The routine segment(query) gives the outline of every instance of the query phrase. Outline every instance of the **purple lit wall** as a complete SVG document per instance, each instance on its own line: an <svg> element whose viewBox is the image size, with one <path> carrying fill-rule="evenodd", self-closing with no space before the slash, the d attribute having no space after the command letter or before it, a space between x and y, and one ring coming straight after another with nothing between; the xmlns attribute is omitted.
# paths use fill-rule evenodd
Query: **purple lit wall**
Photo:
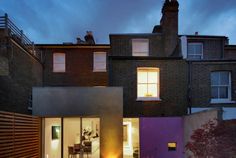
<svg viewBox="0 0 236 158"><path fill-rule="evenodd" d="M170 118L140 118L140 152L142 158L183 158L184 156L183 137L183 119L179 117L172 117ZM177 147L176 151L168 151L168 145L167 147L168 142L175 142L177 143Z"/></svg>

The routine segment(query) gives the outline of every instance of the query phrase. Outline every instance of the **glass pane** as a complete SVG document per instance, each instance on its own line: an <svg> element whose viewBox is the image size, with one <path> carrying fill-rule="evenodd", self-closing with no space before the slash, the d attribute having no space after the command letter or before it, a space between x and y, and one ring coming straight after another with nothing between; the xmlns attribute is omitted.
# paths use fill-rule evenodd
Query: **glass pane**
<svg viewBox="0 0 236 158"><path fill-rule="evenodd" d="M65 64L54 64L53 71L54 72L65 72Z"/></svg>
<svg viewBox="0 0 236 158"><path fill-rule="evenodd" d="M139 132L139 119L137 118L124 118L123 121L123 158L137 158L141 156L139 156L140 150L140 144L139 137L140 139Z"/></svg>
<svg viewBox="0 0 236 158"><path fill-rule="evenodd" d="M43 157L48 158L54 157L61 158L61 128L61 119L59 118L45 118L45 130L45 145L44 152L45 152Z"/></svg>
<svg viewBox="0 0 236 158"><path fill-rule="evenodd" d="M137 54L135 52L139 53L143 53L147 55L149 47L149 43L147 39L133 39L132 42L132 49L133 53Z"/></svg>
<svg viewBox="0 0 236 158"><path fill-rule="evenodd" d="M106 63L102 62L98 62L94 64L94 70L106 70Z"/></svg>
<svg viewBox="0 0 236 158"><path fill-rule="evenodd" d="M148 84L148 96L146 97L158 97L157 94L158 89L157 88L157 84Z"/></svg>
<svg viewBox="0 0 236 158"><path fill-rule="evenodd" d="M63 131L64 139L63 146L64 144L63 151L64 158L68 157L68 155L71 155L73 150L74 150L78 153L79 153L79 149L75 148L74 147L78 144L79 147L81 134L80 125L80 119L79 117L77 118L64 118L64 126Z"/></svg>
<svg viewBox="0 0 236 158"><path fill-rule="evenodd" d="M202 52L202 45L200 43L199 45L195 45L195 50L194 54L200 54L201 56Z"/></svg>
<svg viewBox="0 0 236 158"><path fill-rule="evenodd" d="M220 72L220 84L223 85L229 85L229 72Z"/></svg>
<svg viewBox="0 0 236 158"><path fill-rule="evenodd" d="M220 94L220 98L228 98L228 87L221 87L219 88L220 92L219 90Z"/></svg>
<svg viewBox="0 0 236 158"><path fill-rule="evenodd" d="M138 97L145 97L147 94L147 84L138 84Z"/></svg>
<svg viewBox="0 0 236 158"><path fill-rule="evenodd" d="M100 123L99 118L83 118L82 121L82 141L83 147L84 157L90 155L91 155L92 158L99 158L100 156Z"/></svg>
<svg viewBox="0 0 236 158"><path fill-rule="evenodd" d="M211 75L211 85L220 85L219 78L219 72L212 72Z"/></svg>
<svg viewBox="0 0 236 158"><path fill-rule="evenodd" d="M63 53L54 53L53 56L54 56L53 61L55 63L65 63L65 54Z"/></svg>
<svg viewBox="0 0 236 158"><path fill-rule="evenodd" d="M218 87L212 87L211 90L211 98L218 98Z"/></svg>
<svg viewBox="0 0 236 158"><path fill-rule="evenodd" d="M106 60L106 53L94 53L94 61L97 62L105 62Z"/></svg>
<svg viewBox="0 0 236 158"><path fill-rule="evenodd" d="M147 72L138 70L138 83L147 83Z"/></svg>
<svg viewBox="0 0 236 158"><path fill-rule="evenodd" d="M193 46L189 44L188 47L188 54L194 54L194 47Z"/></svg>
<svg viewBox="0 0 236 158"><path fill-rule="evenodd" d="M158 75L157 74L159 73L155 72L148 72L148 83L158 83Z"/></svg>

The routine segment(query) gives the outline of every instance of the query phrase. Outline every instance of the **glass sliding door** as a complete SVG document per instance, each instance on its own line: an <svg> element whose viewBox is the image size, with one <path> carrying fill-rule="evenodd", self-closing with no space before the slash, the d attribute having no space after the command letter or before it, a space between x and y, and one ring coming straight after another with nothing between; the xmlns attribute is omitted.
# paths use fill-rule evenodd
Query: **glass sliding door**
<svg viewBox="0 0 236 158"><path fill-rule="evenodd" d="M45 133L44 146L45 144L44 153L44 157L47 158L61 158L61 118L45 118L44 121L45 128L44 135Z"/></svg>
<svg viewBox="0 0 236 158"><path fill-rule="evenodd" d="M75 156L79 157L79 149L77 150L74 149L74 145L75 146L80 144L81 130L81 118L77 117L75 118L63 118L63 157L66 158L75 157Z"/></svg>
<svg viewBox="0 0 236 158"><path fill-rule="evenodd" d="M123 121L123 157L126 158L139 158L140 156L140 152L139 145L140 147L139 136L139 119L137 118L124 118Z"/></svg>
<svg viewBox="0 0 236 158"><path fill-rule="evenodd" d="M83 156L84 154L84 157L96 158L100 158L100 122L99 118L82 118L82 142L84 151Z"/></svg>

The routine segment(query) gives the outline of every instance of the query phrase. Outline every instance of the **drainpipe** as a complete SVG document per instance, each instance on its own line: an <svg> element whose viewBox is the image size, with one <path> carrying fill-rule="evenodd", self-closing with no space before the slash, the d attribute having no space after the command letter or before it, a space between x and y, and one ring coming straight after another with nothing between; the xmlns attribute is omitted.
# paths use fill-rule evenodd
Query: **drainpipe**
<svg viewBox="0 0 236 158"><path fill-rule="evenodd" d="M192 81L191 83L192 77L192 73L191 75L192 71L192 62L190 61L188 61L188 86L187 95L188 99L187 97L188 103L189 112L191 115L192 112L191 107L192 109L192 105L191 92L191 87Z"/></svg>

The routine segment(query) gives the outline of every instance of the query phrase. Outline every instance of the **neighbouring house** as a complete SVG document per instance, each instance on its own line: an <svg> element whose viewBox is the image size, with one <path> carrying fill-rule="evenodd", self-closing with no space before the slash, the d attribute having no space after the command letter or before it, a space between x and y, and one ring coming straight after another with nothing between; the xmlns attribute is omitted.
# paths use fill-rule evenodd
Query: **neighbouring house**
<svg viewBox="0 0 236 158"><path fill-rule="evenodd" d="M5 26L0 29L1 37L0 58L1 62L0 75L1 84L0 89L1 94L0 99L1 110L22 113L30 113L41 118L42 157L49 158L61 158L77 156L99 158L140 158L187 157L192 154L185 151L184 146L189 140L194 130L199 128L205 123L212 119L227 119L236 118L234 111L236 111L236 45L229 45L228 38L224 36L199 35L196 31L195 35L178 35L178 20L179 4L177 0L165 0L162 9L162 17L159 25L154 26L152 33L118 34L110 34L110 44L96 44L91 31L87 31L84 40L77 38L77 43L47 44L39 44L27 43L28 39L24 41L26 37L22 35L22 31L12 32L11 28Z"/></svg>

